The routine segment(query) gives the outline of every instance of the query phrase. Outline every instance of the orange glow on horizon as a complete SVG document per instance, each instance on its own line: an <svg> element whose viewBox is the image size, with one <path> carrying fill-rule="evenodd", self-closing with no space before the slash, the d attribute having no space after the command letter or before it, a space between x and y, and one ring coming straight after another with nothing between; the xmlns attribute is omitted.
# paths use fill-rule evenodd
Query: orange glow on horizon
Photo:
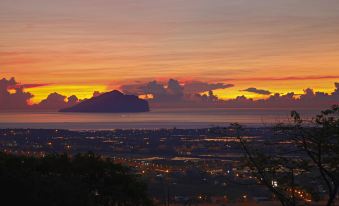
<svg viewBox="0 0 339 206"><path fill-rule="evenodd" d="M308 81L303 82L299 82L298 87L291 87L291 82L287 81L282 81L274 84L270 83L271 87L263 87L268 84L264 82L257 82L249 84L248 82L244 82L237 84L233 87L222 89L213 90L214 95L218 96L218 98L225 100L233 99L239 96L244 96L256 100L261 99L265 99L269 97L269 95L265 95L242 91L250 86L247 85L258 85L258 89L264 89L272 92L272 95L278 93L282 95L287 93L294 92L297 96L304 93L304 89L312 88L316 92L324 92L329 94L334 91L334 82L317 82L313 88L310 86ZM41 100L46 99L49 94L55 92L68 97L72 95L76 95L80 99L91 98L94 91L105 92L115 89L119 89L119 87L113 88L109 88L105 85L49 85L45 86L24 89L26 91L31 93L35 96L31 100L31 104L35 104L40 102ZM151 99L154 97L150 94L146 95L139 95L139 98L146 99ZM16 91L10 90L11 94ZM207 94L207 92L203 94Z"/></svg>
<svg viewBox="0 0 339 206"><path fill-rule="evenodd" d="M104 85L52 85L48 86L40 87L26 89L24 90L31 93L35 96L31 99L31 103L34 104L41 102L41 100L46 99L49 94L54 92L58 93L67 97L74 95L75 95L80 99L90 98L94 95L93 94L94 91L105 92L107 91L107 87Z"/></svg>

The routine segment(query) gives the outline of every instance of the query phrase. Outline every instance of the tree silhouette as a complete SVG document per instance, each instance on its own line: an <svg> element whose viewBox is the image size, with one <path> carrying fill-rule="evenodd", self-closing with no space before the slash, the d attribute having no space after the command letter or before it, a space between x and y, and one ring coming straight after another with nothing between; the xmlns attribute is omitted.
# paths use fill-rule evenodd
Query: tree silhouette
<svg viewBox="0 0 339 206"><path fill-rule="evenodd" d="M296 190L301 187L295 180L297 175L295 174L297 170L299 174L305 171L304 170L298 169L300 164L303 162L299 160L289 160L278 147L271 151L263 151L262 148L256 148L251 145L246 139L242 137L241 132L244 129L238 124L232 124L231 126L234 130L239 141L243 149L245 156L245 160L243 165L243 169L250 171L255 178L258 184L264 185L280 202L284 206L294 206L298 204L296 199L295 192ZM267 141L265 146L271 145Z"/></svg>
<svg viewBox="0 0 339 206"><path fill-rule="evenodd" d="M311 119L302 119L299 113L295 111L291 111L292 122L288 124L279 124L274 128L276 137L266 141L264 146L254 146L243 138L241 134L243 128L238 124L232 124L231 126L234 130L243 149L246 160L245 166L253 173L259 183L265 185L280 202L285 206L304 204L311 201L311 196L316 197L320 195L322 189L319 189L319 185L326 190L328 196L326 205L331 206L335 204L339 186L339 105L334 105L330 109L323 111L318 115ZM288 142L288 147L279 147L281 141Z"/></svg>
<svg viewBox="0 0 339 206"><path fill-rule="evenodd" d="M140 181L138 177L129 173L128 168L112 163L109 159L105 159L92 153L82 154L77 155L71 158L66 155L48 155L44 158L26 157L8 155L2 153L0 156L0 188L2 202L6 202L10 205L30 205L75 206L79 205L88 206L108 206L112 205L127 206L144 206L152 204L146 193L146 185Z"/></svg>
<svg viewBox="0 0 339 206"><path fill-rule="evenodd" d="M314 166L318 171L322 180L327 190L328 195L327 206L334 205L336 196L338 194L339 184L339 106L335 104L332 108L321 112L321 113L311 120L305 120L301 118L299 113L293 110L291 114L294 120L294 124L286 126L284 131L289 131L289 135L300 148L302 148L311 160Z"/></svg>

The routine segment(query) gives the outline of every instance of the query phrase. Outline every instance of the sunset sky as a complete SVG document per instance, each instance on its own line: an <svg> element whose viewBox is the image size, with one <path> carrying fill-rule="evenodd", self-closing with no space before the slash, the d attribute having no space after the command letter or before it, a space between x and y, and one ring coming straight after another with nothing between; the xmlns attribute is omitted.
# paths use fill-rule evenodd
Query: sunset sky
<svg viewBox="0 0 339 206"><path fill-rule="evenodd" d="M15 77L21 84L39 84L38 87L25 89L35 95L33 101L38 102L53 91L68 96L74 94L81 98L90 97L95 90L102 91L118 89L121 85L146 82L153 80L166 81L171 77L183 83L190 81L201 81L215 83L235 84L235 87L214 91L221 98L233 98L239 95L257 98L263 97L239 90L251 87L282 93L291 92L302 93L304 89L309 87L318 91L331 92L334 88L334 82L339 81L339 0L334 0L113 0L0 0L0 77Z"/></svg>

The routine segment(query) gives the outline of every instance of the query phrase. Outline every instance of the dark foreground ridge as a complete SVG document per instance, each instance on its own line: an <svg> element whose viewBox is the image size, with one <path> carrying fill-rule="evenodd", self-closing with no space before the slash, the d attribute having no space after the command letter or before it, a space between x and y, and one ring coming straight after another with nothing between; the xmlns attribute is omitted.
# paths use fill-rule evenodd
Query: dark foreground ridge
<svg viewBox="0 0 339 206"><path fill-rule="evenodd" d="M92 153L81 154L71 157L67 155L50 154L43 157L21 156L17 156L0 153L0 161L1 201L6 202L13 206L26 205L34 205L38 206L43 205L66 206L100 206L104 205L137 206L148 206L152 204L146 193L147 189L145 184L135 175L130 173L128 168L121 165L112 163L111 159L105 159Z"/></svg>
<svg viewBox="0 0 339 206"><path fill-rule="evenodd" d="M60 112L77 112L100 113L115 113L134 112L132 113L141 112L149 112L149 105L147 101L141 99L136 96L132 95L126 95L116 90L108 92L101 95L84 101L72 107L60 110Z"/></svg>

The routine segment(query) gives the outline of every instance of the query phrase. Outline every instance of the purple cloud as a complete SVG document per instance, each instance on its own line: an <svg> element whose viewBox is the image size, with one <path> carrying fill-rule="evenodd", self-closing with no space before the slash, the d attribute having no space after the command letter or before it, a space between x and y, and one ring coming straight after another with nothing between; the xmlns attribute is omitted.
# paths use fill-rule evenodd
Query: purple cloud
<svg viewBox="0 0 339 206"><path fill-rule="evenodd" d="M253 87L249 87L251 88L248 88L244 90L240 90L240 91L244 91L258 94L265 95L270 95L271 93L269 90L259 89Z"/></svg>
<svg viewBox="0 0 339 206"><path fill-rule="evenodd" d="M34 96L32 94L28 92L24 92L23 87L19 87L18 84L14 78L12 78L8 80L4 78L0 80L0 110L23 110L29 108L28 104L29 100ZM14 92L9 92L9 89L14 90Z"/></svg>

